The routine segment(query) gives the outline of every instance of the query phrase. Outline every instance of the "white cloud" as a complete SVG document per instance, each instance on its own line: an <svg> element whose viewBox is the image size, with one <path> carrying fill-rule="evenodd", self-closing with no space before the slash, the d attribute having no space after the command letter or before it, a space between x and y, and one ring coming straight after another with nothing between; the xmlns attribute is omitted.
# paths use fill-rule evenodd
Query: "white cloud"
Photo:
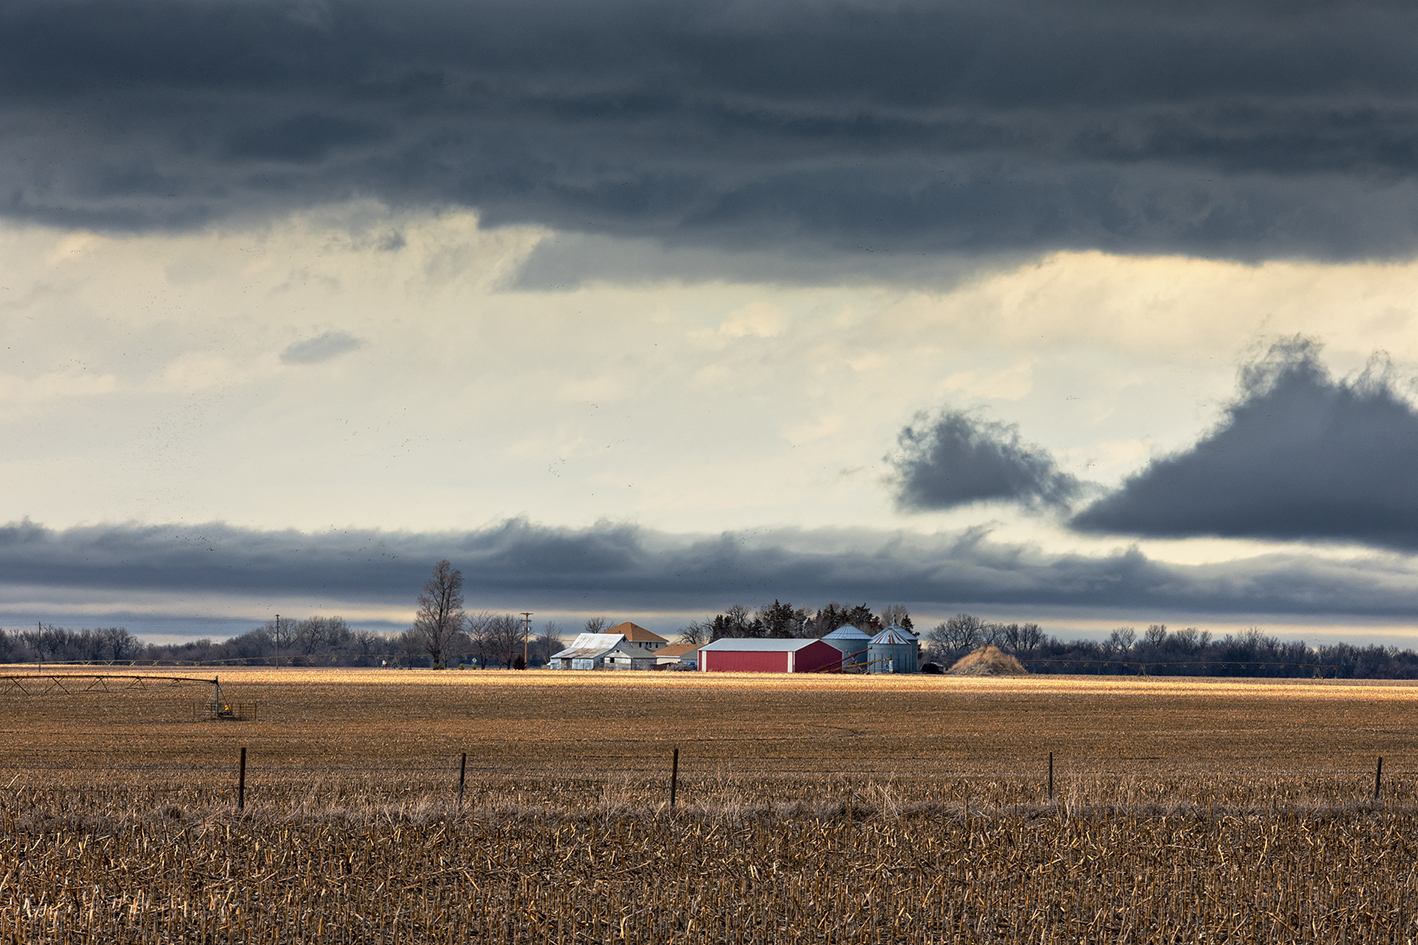
<svg viewBox="0 0 1418 945"><path fill-rule="evenodd" d="M468 527L522 512L570 526L610 517L679 531L765 525L934 527L951 514L897 519L876 470L900 428L917 410L976 403L1061 458L1067 471L1091 478L1123 476L1154 450L1182 447L1215 420L1215 405L1230 395L1241 350L1261 332L1309 331L1323 336L1339 369L1382 342L1400 363L1418 362L1408 297L1418 286L1417 266L1259 266L1065 253L936 293L876 286L831 288L742 283L588 284L568 292L509 291L509 276L547 233L533 228L482 229L468 214L413 215L357 204L255 228L75 240L59 271L49 263L61 236L38 227L0 230L7 259L0 352L0 434L31 462L8 464L0 514L64 525L82 521L219 519L260 527ZM282 368L279 359L326 354L360 342L332 371ZM83 479L81 456L101 456L106 479L99 488ZM1054 547L1072 539L1024 523Z"/></svg>
<svg viewBox="0 0 1418 945"><path fill-rule="evenodd" d="M1010 401L1020 400L1029 394L1033 385L1032 362L1026 361L1005 368L990 372L971 370L953 373L943 379L940 386L943 391L968 397Z"/></svg>

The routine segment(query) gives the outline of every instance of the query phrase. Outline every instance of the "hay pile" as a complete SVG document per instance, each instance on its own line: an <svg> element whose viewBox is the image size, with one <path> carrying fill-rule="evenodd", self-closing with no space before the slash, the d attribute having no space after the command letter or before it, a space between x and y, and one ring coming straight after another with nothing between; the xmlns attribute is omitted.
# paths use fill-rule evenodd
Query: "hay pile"
<svg viewBox="0 0 1418 945"><path fill-rule="evenodd" d="M1003 653L996 647L991 645L979 648L959 660L948 670L948 674L966 676L991 676L1024 675L1028 672L1014 656Z"/></svg>

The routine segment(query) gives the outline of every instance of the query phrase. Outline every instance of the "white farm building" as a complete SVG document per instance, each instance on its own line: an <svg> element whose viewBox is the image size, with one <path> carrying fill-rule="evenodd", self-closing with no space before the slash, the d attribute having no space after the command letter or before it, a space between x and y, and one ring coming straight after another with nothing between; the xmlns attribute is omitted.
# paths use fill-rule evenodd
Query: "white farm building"
<svg viewBox="0 0 1418 945"><path fill-rule="evenodd" d="M625 622L604 633L582 633L567 647L549 657L549 667L557 670L630 669L653 669L657 662L654 651L664 647L668 641L663 637L633 623Z"/></svg>
<svg viewBox="0 0 1418 945"><path fill-rule="evenodd" d="M624 642L624 636L620 634L581 633L577 636L570 646L550 656L549 664L553 669L582 670L600 669L604 663L606 655Z"/></svg>

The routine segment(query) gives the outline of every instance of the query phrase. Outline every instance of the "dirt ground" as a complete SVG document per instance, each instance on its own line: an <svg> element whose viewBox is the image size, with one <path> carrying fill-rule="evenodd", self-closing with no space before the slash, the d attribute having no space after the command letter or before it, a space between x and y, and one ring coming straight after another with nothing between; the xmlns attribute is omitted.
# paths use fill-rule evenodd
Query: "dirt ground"
<svg viewBox="0 0 1418 945"><path fill-rule="evenodd" d="M30 781L95 773L187 772L191 778L228 778L240 747L247 747L251 771L269 779L319 777L442 782L466 751L470 778L512 779L532 786L545 779L635 779L660 776L679 747L683 775L795 778L876 778L910 782L955 778L1039 778L1052 751L1059 777L1261 776L1371 779L1377 757L1384 756L1387 780L1418 779L1418 687L1411 684L1151 678L1042 677L968 679L934 676L809 676L675 673L585 673L360 669L223 669L219 675L225 700L255 707L252 721L205 720L193 709L212 695L211 685L150 680L141 690L122 680L104 681L109 691L39 691L32 666L0 669L19 676L30 694L0 687L0 778ZM140 675L212 677L210 670L154 670Z"/></svg>

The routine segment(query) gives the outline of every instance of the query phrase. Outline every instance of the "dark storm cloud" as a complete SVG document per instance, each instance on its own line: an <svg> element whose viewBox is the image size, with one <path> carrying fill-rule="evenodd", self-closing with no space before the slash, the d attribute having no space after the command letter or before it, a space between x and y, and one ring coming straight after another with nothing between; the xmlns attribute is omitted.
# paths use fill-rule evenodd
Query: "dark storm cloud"
<svg viewBox="0 0 1418 945"><path fill-rule="evenodd" d="M580 530L548 528L515 520L474 532L437 534L370 532L261 532L216 525L190 528L119 526L51 530L26 521L0 529L0 585L12 600L147 591L194 601L206 595L231 595L269 604L287 597L316 597L331 602L409 605L436 560L446 557L464 572L469 606L510 606L509 601L536 602L537 607L705 610L774 597L808 602L835 599L901 600L952 607L966 604L1183 610L1190 613L1410 616L1418 612L1418 582L1409 561L1382 556L1338 562L1304 555L1256 557L1217 565L1184 567L1152 561L1135 548L1097 556L1045 554L1031 547L994 542L983 529L938 536L839 530L723 533L715 536L670 535L630 526L602 525Z"/></svg>
<svg viewBox="0 0 1418 945"><path fill-rule="evenodd" d="M1078 248L1233 257L1400 257L1418 248L1418 9L1402 4L1189 3L1142 7L1111 0L869 3L792 0L710 5L624 0L538 2L191 0L0 0L0 214L61 225L118 228L184 227L364 196L402 207L472 206L491 224L525 222L678 248L770 252L791 262L834 257L831 273L871 270L881 256L974 257ZM543 260L542 285L564 278Z"/></svg>
<svg viewBox="0 0 1418 945"><path fill-rule="evenodd" d="M916 511L951 508L986 501L1011 501L1031 505L1063 505L1079 494L1082 485L1073 477L1060 471L1047 450L1021 442L1017 426L985 420L964 411L944 410L935 416L922 413L898 434L898 451L886 458L896 471L896 501L899 508Z"/></svg>
<svg viewBox="0 0 1418 945"><path fill-rule="evenodd" d="M1266 357L1242 370L1240 394L1216 429L1188 450L1153 461L1116 491L1078 514L1072 524L1086 530L1158 536L1209 535L1274 539L1350 541L1418 551L1418 414L1384 370L1375 368L1352 380L1334 380L1320 362L1316 344L1297 339L1274 346Z"/></svg>

